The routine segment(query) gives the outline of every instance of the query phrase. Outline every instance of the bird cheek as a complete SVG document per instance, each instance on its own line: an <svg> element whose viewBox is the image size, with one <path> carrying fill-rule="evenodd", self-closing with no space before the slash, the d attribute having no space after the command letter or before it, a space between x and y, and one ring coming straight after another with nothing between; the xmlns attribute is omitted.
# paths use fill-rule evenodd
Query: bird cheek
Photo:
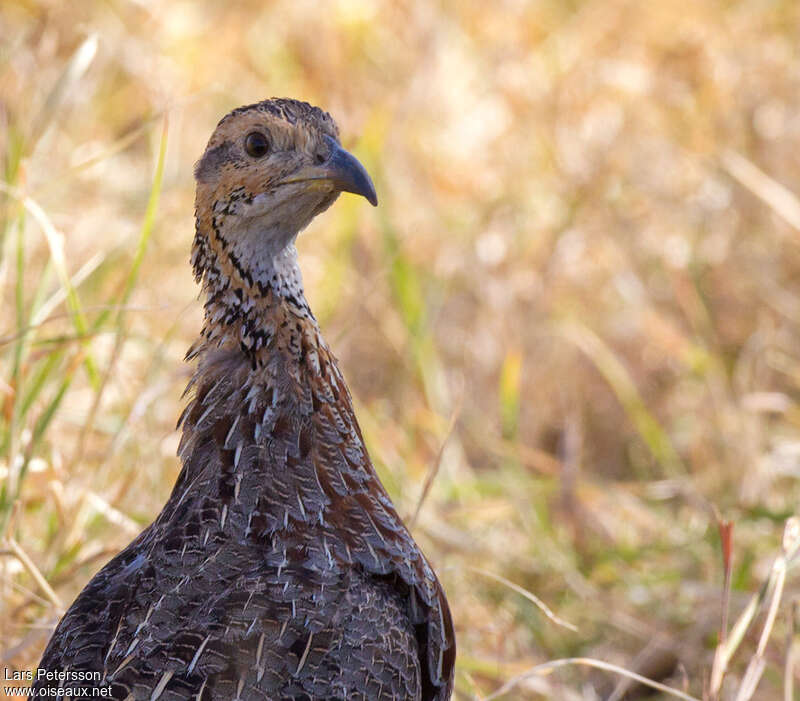
<svg viewBox="0 0 800 701"><path fill-rule="evenodd" d="M252 217L261 217L275 207L275 196L273 192L264 192L253 197L251 202L245 211L245 216Z"/></svg>

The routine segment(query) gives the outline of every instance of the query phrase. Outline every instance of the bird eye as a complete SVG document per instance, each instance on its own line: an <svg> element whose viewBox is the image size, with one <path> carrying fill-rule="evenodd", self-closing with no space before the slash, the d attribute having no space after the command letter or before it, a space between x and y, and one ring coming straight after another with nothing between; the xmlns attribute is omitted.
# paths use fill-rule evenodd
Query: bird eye
<svg viewBox="0 0 800 701"><path fill-rule="evenodd" d="M266 155L269 150L269 142L264 134L260 132L254 131L247 135L245 142L245 149L248 155L254 158L260 158Z"/></svg>

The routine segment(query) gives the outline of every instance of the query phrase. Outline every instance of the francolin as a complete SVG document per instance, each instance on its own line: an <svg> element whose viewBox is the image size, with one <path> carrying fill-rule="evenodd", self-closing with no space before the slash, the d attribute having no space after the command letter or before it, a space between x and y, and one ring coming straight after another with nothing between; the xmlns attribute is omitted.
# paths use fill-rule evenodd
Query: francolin
<svg viewBox="0 0 800 701"><path fill-rule="evenodd" d="M47 671L100 672L101 681L40 681L35 684L38 695L54 693L57 687L109 686L111 698L155 701L259 699L274 701L446 701L452 692L455 651L454 631L447 601L434 572L396 512L368 456L345 381L306 301L294 243L298 233L345 191L362 195L375 206L378 199L367 171L339 143L337 125L326 111L292 99L272 99L233 110L219 123L196 167L196 227L191 262L206 299L204 329L186 357L198 363L187 390L192 396L179 422L181 472L170 498L155 521L92 579L58 624L39 666Z"/></svg>

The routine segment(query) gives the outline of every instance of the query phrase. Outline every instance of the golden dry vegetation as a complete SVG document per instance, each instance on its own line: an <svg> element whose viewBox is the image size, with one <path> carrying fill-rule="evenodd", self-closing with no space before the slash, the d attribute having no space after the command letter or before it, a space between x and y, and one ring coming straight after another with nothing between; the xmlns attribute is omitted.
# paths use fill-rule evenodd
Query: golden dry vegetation
<svg viewBox="0 0 800 701"><path fill-rule="evenodd" d="M412 519L428 478L436 476L412 527L448 590L459 637L457 699L643 699L646 689L622 672L637 673L696 699L791 699L800 676L793 659L800 647L792 619L800 583L790 564L798 543L793 528L800 488L800 202L800 4L793 0L672 1L579 0L252 2L4 0L0 6L0 472L0 667L34 668L55 620L96 570L157 514L178 473L175 424L188 371L181 358L200 326L201 310L187 260L193 229L193 166L216 122L229 108L273 95L304 98L329 110L340 123L343 139L375 176L381 207L347 196L302 234L299 243L309 299L349 381L375 464L402 513ZM726 597L722 543L731 545L730 595ZM565 658L591 658L624 670L601 669ZM649 690L653 698L675 698L676 692ZM729 632L718 647L724 609Z"/></svg>

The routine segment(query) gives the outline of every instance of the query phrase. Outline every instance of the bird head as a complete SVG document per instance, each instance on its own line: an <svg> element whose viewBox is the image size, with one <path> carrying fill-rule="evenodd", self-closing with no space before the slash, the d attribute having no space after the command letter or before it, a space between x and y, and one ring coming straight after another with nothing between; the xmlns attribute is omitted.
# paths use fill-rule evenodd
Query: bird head
<svg viewBox="0 0 800 701"><path fill-rule="evenodd" d="M329 114L304 102L290 99L271 99L233 110L220 121L195 169L197 230L193 255L193 265L198 279L209 272L210 264L225 267L226 256L250 283L275 274L297 234L317 215L329 207L342 191L363 195L372 204L377 206L377 197L370 177L360 162L340 145L337 126Z"/></svg>

